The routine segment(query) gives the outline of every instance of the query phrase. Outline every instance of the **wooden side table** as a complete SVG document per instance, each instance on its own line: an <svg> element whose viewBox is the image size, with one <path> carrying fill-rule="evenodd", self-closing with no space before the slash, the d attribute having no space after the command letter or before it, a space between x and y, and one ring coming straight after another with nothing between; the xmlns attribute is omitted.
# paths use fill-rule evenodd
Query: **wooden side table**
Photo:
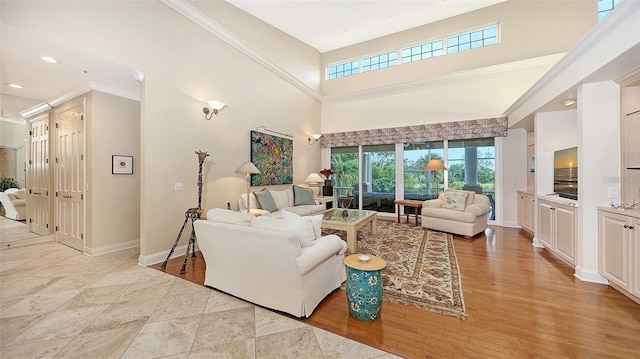
<svg viewBox="0 0 640 359"><path fill-rule="evenodd" d="M405 207L405 214L407 217L407 222L409 222L409 213L407 212L407 208L413 208L413 214L415 218L415 225L418 226L419 222L418 218L421 213L421 209L422 207L423 201L413 200L397 200L393 202L397 205L398 220L397 220L399 224L400 222L401 209L400 205Z"/></svg>
<svg viewBox="0 0 640 359"><path fill-rule="evenodd" d="M386 267L386 261L378 257L372 255L368 255L369 259L367 262L360 259L363 254L354 254L344 258L344 263L347 268L347 275L346 292L350 315L359 320L368 321L374 320L380 315L382 302L383 288L383 283L381 275L381 271Z"/></svg>

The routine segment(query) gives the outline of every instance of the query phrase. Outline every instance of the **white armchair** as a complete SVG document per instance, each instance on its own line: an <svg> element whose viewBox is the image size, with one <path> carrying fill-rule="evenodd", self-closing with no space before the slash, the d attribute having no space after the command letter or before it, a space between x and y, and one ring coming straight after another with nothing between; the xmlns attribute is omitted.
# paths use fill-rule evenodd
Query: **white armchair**
<svg viewBox="0 0 640 359"><path fill-rule="evenodd" d="M490 209L490 203L489 198L485 195L476 193L472 191L456 190L447 190L439 195L438 199L424 201L421 213L422 223L423 227L440 231L458 234L467 237L472 237L479 233L484 231L487 227L487 215Z"/></svg>
<svg viewBox="0 0 640 359"><path fill-rule="evenodd" d="M212 209L207 212L207 220L197 220L194 225L198 241L198 246L206 262L205 285L214 288L259 305L291 314L297 317L309 317L320 302L346 280L346 272L343 262L347 244L336 235L321 236L303 246L300 235L286 231L284 227L290 230L295 226L280 226L276 224L286 220L270 217L254 218L252 215L217 209ZM260 226L256 226L260 219L278 222ZM314 237L314 227L310 225L310 235ZM269 229L276 227L282 230Z"/></svg>
<svg viewBox="0 0 640 359"><path fill-rule="evenodd" d="M26 190L22 189L10 188L4 192L0 192L0 201L4 207L5 213L5 217L10 219L19 220L26 220Z"/></svg>

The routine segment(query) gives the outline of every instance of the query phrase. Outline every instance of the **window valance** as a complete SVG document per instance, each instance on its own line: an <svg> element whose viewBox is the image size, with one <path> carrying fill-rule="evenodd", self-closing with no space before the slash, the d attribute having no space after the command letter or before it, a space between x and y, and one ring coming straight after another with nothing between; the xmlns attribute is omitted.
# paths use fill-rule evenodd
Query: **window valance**
<svg viewBox="0 0 640 359"><path fill-rule="evenodd" d="M508 124L507 117L503 117L447 122L376 129L352 131L322 134L321 147L345 147L349 146L406 143L426 141L432 141L475 138L506 137Z"/></svg>

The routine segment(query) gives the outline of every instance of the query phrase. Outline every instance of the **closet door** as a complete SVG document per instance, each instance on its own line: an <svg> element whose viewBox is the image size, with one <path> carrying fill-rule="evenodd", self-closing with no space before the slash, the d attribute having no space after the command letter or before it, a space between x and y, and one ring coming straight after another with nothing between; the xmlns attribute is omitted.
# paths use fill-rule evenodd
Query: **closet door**
<svg viewBox="0 0 640 359"><path fill-rule="evenodd" d="M55 152L56 160L54 173L55 179L54 183L56 191L55 196L56 232L56 239L62 243L79 250L84 251L84 194L85 178L84 163L84 100L80 100L61 107L56 113L56 135Z"/></svg>
<svg viewBox="0 0 640 359"><path fill-rule="evenodd" d="M51 233L50 223L51 217L51 203L50 199L51 175L49 165L50 146L49 135L49 129L50 115L48 113L33 119L30 123L30 147L28 164L27 203L27 210L28 224L32 232L42 235L47 235Z"/></svg>

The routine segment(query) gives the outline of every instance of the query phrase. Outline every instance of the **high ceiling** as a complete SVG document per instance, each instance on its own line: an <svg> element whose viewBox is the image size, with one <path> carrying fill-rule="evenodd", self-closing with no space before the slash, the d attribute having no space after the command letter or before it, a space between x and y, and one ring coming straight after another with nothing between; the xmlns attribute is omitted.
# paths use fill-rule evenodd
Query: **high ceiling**
<svg viewBox="0 0 640 359"><path fill-rule="evenodd" d="M350 1L324 0L311 1L229 0L230 3L323 52L379 37L495 4L505 0L445 0L389 1L354 0ZM130 92L139 92L139 83L131 75L133 70L63 45L41 40L20 30L2 23L1 32L1 86L3 119L22 120L19 112L37 104L50 101L88 83L96 83ZM52 56L61 62L51 65L41 60L40 56ZM21 84L21 89L10 88L7 83Z"/></svg>
<svg viewBox="0 0 640 359"><path fill-rule="evenodd" d="M226 1L315 48L322 53L426 24L499 3L506 0L441 0L385 1L357 0L342 1L332 0L298 1L246 0L228 0Z"/></svg>

